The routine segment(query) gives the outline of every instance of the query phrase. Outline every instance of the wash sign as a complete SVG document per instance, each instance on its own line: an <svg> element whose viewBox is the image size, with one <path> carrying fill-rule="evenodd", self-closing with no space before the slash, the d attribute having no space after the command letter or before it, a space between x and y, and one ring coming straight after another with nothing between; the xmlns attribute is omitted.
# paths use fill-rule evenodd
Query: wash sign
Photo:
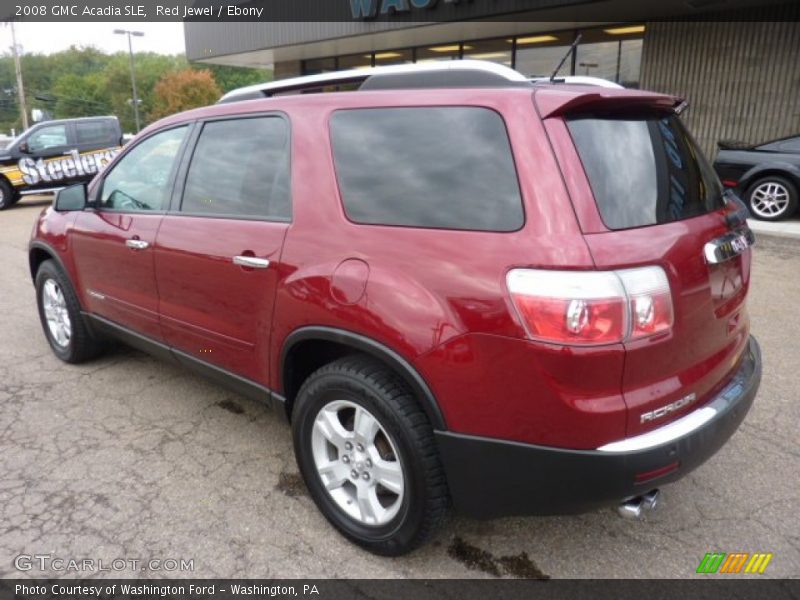
<svg viewBox="0 0 800 600"><path fill-rule="evenodd" d="M440 2L446 4L467 4L472 0L349 0L353 19L367 19L374 18L378 16L390 16L393 14L402 14L409 13L413 10L433 9Z"/></svg>

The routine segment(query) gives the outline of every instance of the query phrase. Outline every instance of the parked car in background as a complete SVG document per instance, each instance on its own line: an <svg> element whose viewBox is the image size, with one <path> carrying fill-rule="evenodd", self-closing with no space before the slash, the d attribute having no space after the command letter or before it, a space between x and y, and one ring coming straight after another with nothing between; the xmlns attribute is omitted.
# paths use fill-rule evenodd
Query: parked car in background
<svg viewBox="0 0 800 600"><path fill-rule="evenodd" d="M800 190L800 134L757 145L749 145L741 142L723 141L718 142L719 151L713 165L725 186L738 192L750 210L753 217L767 221L777 221L790 217L797 212Z"/></svg>
<svg viewBox="0 0 800 600"><path fill-rule="evenodd" d="M659 486L684 477L722 447L744 419L760 386L761 358L746 311L753 238L740 205L727 197L715 174L674 111L677 98L642 91L531 81L501 65L466 60L299 78L229 93L221 104L175 115L149 126L88 186L65 187L37 221L28 253L43 332L57 358L75 364L102 351L98 336L111 335L272 405L292 423L296 459L311 496L333 527L376 554L399 555L426 541L451 507L473 517L580 512L608 504L633 517L656 503ZM360 78L358 92L276 95L286 92Z"/></svg>
<svg viewBox="0 0 800 600"><path fill-rule="evenodd" d="M22 194L49 191L78 182L91 180L120 150L122 143L122 134L118 120L113 116L104 116L46 121L32 126L0 151L0 211L16 203Z"/></svg>

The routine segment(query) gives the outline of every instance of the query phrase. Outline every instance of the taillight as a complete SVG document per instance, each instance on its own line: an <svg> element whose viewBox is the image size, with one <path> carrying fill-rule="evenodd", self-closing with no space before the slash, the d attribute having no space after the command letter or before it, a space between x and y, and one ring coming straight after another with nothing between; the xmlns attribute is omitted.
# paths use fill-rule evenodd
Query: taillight
<svg viewBox="0 0 800 600"><path fill-rule="evenodd" d="M530 338L555 343L577 345L603 345L658 334L671 328L673 320L672 302L668 281L662 268L653 266L619 271L562 271L527 269L514 269L507 274L507 286L515 306Z"/></svg>
<svg viewBox="0 0 800 600"><path fill-rule="evenodd" d="M668 281L665 272L659 267L646 267L634 269L616 271L628 296L628 303L630 315L630 339L636 339L661 333L669 330L673 323L673 312L671 295Z"/></svg>

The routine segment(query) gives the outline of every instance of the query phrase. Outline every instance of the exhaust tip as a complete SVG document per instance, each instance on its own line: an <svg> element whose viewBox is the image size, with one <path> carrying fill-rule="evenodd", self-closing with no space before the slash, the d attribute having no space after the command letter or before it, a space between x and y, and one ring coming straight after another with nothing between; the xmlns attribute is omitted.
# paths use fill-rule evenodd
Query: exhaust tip
<svg viewBox="0 0 800 600"><path fill-rule="evenodd" d="M657 507L660 497L660 492L657 488L640 496L624 501L617 506L617 511L620 516L627 519L641 519L644 512L653 510Z"/></svg>
<svg viewBox="0 0 800 600"><path fill-rule="evenodd" d="M643 503L641 498L634 498L620 504L617 509L618 514L623 518L636 520L641 518L642 514L642 507Z"/></svg>
<svg viewBox="0 0 800 600"><path fill-rule="evenodd" d="M655 489L648 492L641 497L642 503L644 507L648 510L654 510L658 506L660 498L660 490Z"/></svg>

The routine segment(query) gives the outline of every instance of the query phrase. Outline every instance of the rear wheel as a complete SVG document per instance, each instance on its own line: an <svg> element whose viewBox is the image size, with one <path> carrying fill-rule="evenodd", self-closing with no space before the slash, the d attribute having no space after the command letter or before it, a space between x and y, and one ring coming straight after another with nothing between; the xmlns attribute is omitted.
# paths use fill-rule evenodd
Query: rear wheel
<svg viewBox="0 0 800 600"><path fill-rule="evenodd" d="M293 411L293 428L295 452L300 470L315 502L326 518L349 539L376 554L395 555L406 553L425 542L445 516L448 503L446 484L428 419L402 381L381 363L364 356L349 356L324 366L308 378L298 394Z"/></svg>
<svg viewBox="0 0 800 600"><path fill-rule="evenodd" d="M19 196L17 192L9 182L5 178L0 178L0 210L4 210L15 204L19 200Z"/></svg>
<svg viewBox="0 0 800 600"><path fill-rule="evenodd" d="M769 176L755 181L748 189L747 193L748 205L754 217L767 221L777 221L789 217L796 211L798 204L798 192L794 184L786 178L778 176Z"/></svg>
<svg viewBox="0 0 800 600"><path fill-rule="evenodd" d="M82 362L96 355L101 348L100 344L90 333L83 319L76 295L67 277L53 260L46 260L40 266L36 275L35 283L40 320L46 337L53 351L59 359L69 363L77 363Z"/></svg>

